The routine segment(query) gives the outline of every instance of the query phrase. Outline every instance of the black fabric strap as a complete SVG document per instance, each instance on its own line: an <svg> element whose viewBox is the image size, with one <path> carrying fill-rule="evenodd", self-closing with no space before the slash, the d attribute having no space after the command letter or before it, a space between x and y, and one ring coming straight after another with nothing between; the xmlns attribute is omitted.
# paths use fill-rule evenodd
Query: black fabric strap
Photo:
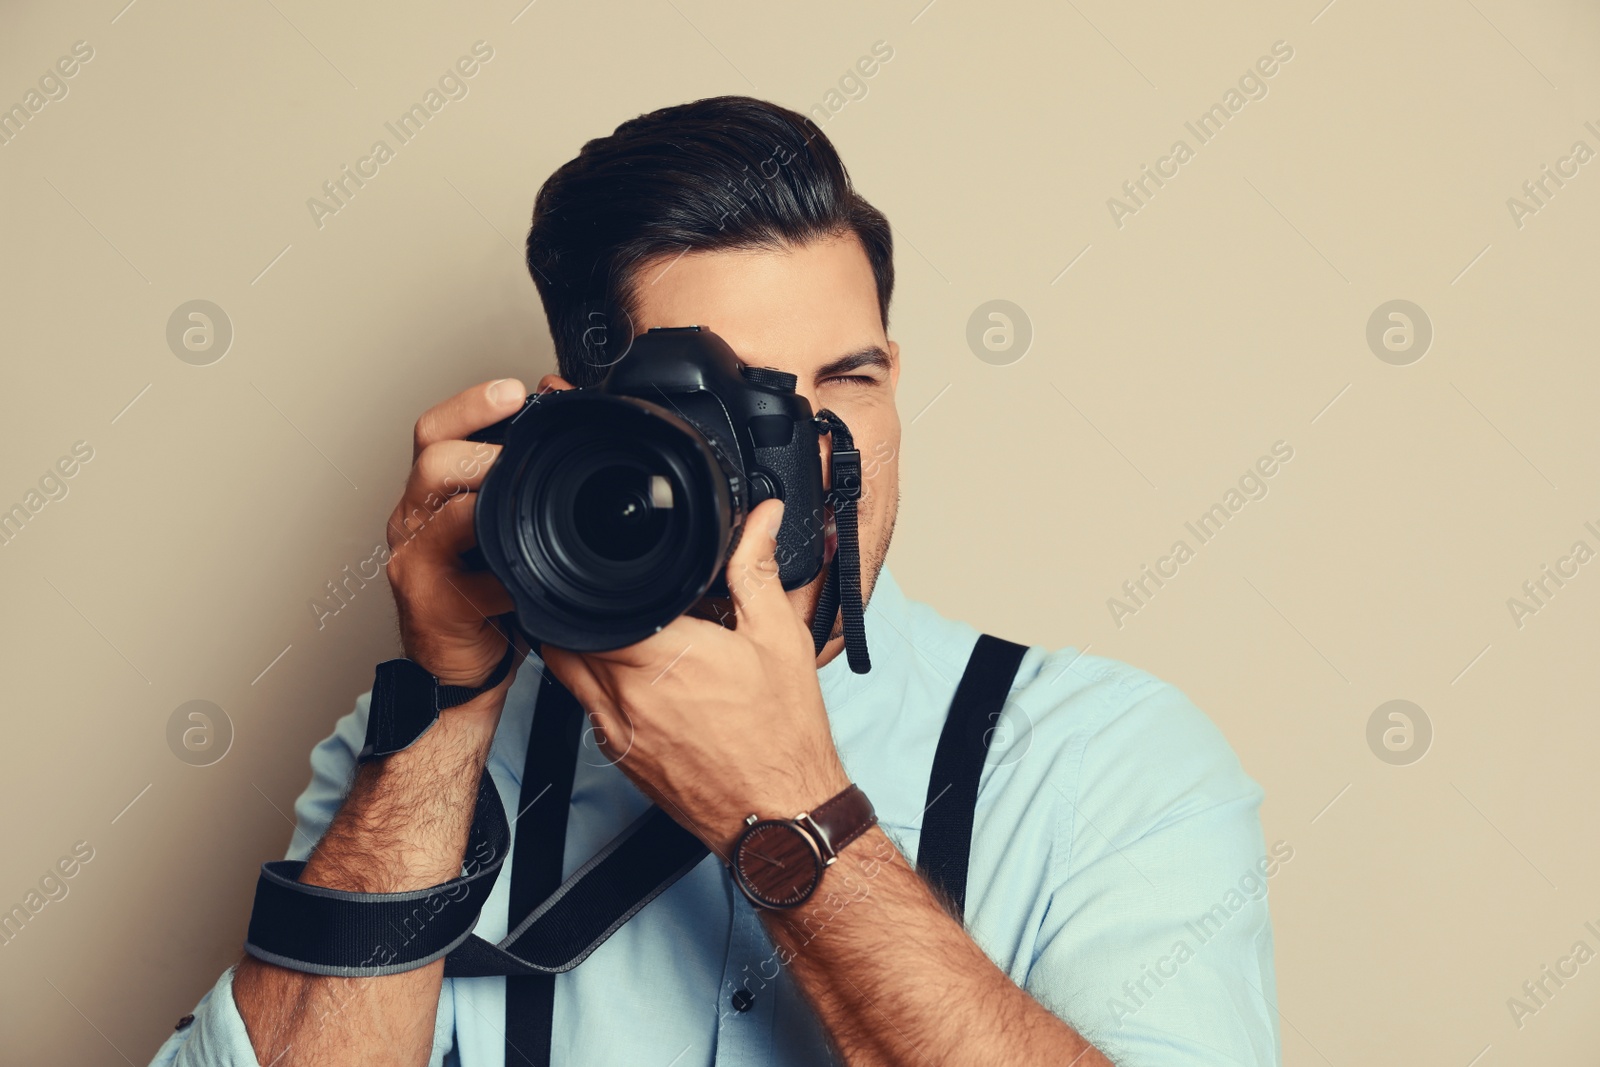
<svg viewBox="0 0 1600 1067"><path fill-rule="evenodd" d="M829 566L829 572L824 581L812 619L812 633L815 653L819 655L831 636L833 620L838 613L839 595L837 557Z"/></svg>
<svg viewBox="0 0 1600 1067"><path fill-rule="evenodd" d="M549 1067L555 976L576 966L626 922L706 857L706 846L654 806L564 882L561 878L572 787L584 715L572 695L546 671L533 719L524 770L509 915L527 914L495 945L471 933L507 855L510 835L504 807L487 771L481 776L463 876L430 889L394 894L351 893L298 883L304 864L287 861L263 864L245 947L252 955L288 968L326 975L367 976L398 973L445 956L447 977L507 976L507 1067ZM918 857L918 871L947 894L963 915L975 807L986 748L1027 647L984 635L979 637L955 694L935 754ZM858 584L854 627L861 625ZM847 536L840 526L840 557Z"/></svg>
<svg viewBox="0 0 1600 1067"><path fill-rule="evenodd" d="M370 700L365 743L357 757L358 764L407 749L433 726L442 712L465 703L499 686L506 678L519 654L515 642L508 639L506 651L486 681L478 687L445 685L418 663L406 658L385 661L377 667Z"/></svg>
<svg viewBox="0 0 1600 1067"><path fill-rule="evenodd" d="M481 777L462 876L435 887L398 894L353 893L298 882L304 863L282 861L262 865L245 947L251 955L290 969L323 975L370 976L399 973L446 956L445 976L551 975L575 968L626 921L708 855L700 841L653 807L564 882L560 880L571 785L582 713L564 687L546 672L532 730L522 812L540 814L518 834L518 867L529 874L513 881L513 915L530 912L498 945L471 934L507 854L510 835L504 806L486 770ZM542 808L535 804L547 784L553 794Z"/></svg>
<svg viewBox="0 0 1600 1067"><path fill-rule="evenodd" d="M506 856L509 832L499 795L486 771L482 776L468 840L468 873L441 885L411 892L383 894L348 892L298 882L305 862L279 861L262 864L245 945L250 955L287 968L315 974L352 977L384 975L414 969L445 955L469 937Z"/></svg>
<svg viewBox="0 0 1600 1067"><path fill-rule="evenodd" d="M507 639L507 648L502 658L486 680L477 687L437 684L437 706L441 711L459 706L497 687L507 676L518 654L514 640Z"/></svg>
<svg viewBox="0 0 1600 1067"><path fill-rule="evenodd" d="M837 534L837 547L811 624L815 650L819 653L830 635L835 611L840 612L848 662L854 674L869 673L871 666L864 626L857 506L862 490L862 472L859 454L847 425L834 413L825 409L817 413L816 420L832 435L831 478L827 501L832 506Z"/></svg>
<svg viewBox="0 0 1600 1067"><path fill-rule="evenodd" d="M971 840L980 779L989 744L1027 647L985 634L979 637L955 693L936 750L928 788L928 797L918 849L917 868L949 897L960 914L964 915Z"/></svg>
<svg viewBox="0 0 1600 1067"><path fill-rule="evenodd" d="M515 916L527 914L561 884L569 806L584 713L570 693L547 670L531 727L522 776L508 911L508 934ZM506 979L505 1067L546 1067L550 1064L555 974L508 975Z"/></svg>

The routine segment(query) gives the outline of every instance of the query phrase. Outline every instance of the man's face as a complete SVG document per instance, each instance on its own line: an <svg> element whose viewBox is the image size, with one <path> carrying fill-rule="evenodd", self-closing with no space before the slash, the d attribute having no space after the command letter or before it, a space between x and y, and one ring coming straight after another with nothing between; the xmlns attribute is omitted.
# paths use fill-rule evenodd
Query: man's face
<svg viewBox="0 0 1600 1067"><path fill-rule="evenodd" d="M763 250L700 252L664 257L638 268L635 335L657 326L699 325L721 336L746 363L779 369L798 376L798 390L815 410L830 409L848 425L862 458L864 487L858 507L864 595L870 598L891 539L898 506L898 464L900 424L894 400L899 371L899 346L887 338L880 319L874 276L864 250L853 234L775 252ZM821 593L821 575L810 584L787 593L796 611L809 622ZM838 653L837 641L824 652L824 660Z"/></svg>

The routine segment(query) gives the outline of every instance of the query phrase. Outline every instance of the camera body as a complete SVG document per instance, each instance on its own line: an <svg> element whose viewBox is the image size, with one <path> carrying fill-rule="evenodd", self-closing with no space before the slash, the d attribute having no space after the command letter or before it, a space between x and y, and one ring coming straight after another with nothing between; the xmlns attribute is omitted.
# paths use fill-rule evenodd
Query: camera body
<svg viewBox="0 0 1600 1067"><path fill-rule="evenodd" d="M786 502L776 553L782 587L790 590L814 580L825 560L825 495L817 424L809 402L796 392L797 378L783 371L744 365L724 339L697 326L654 328L636 338L626 355L597 386L531 396L519 414L472 437L504 445L479 490L475 516L480 554L514 599L519 623L530 639L577 651L601 651L634 643L656 632L704 596L727 596L724 570L752 507L775 495Z"/></svg>

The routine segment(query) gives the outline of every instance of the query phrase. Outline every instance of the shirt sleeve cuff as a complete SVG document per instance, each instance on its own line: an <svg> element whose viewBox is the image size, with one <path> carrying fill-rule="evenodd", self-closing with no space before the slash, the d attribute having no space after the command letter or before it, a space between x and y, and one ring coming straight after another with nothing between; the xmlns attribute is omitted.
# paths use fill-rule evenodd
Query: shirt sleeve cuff
<svg viewBox="0 0 1600 1067"><path fill-rule="evenodd" d="M246 1027L231 995L234 970L230 966L194 1009L192 1022L172 1033L151 1062L151 1067L259 1067Z"/></svg>

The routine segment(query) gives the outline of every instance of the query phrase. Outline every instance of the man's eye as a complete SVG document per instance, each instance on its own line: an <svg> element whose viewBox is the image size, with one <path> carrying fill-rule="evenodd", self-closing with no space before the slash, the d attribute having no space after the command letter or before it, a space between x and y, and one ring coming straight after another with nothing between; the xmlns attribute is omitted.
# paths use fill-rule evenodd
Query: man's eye
<svg viewBox="0 0 1600 1067"><path fill-rule="evenodd" d="M844 376L835 376L824 380L824 384L837 383L850 383L854 385L872 385L877 383L877 379L871 376L865 375L848 375Z"/></svg>

